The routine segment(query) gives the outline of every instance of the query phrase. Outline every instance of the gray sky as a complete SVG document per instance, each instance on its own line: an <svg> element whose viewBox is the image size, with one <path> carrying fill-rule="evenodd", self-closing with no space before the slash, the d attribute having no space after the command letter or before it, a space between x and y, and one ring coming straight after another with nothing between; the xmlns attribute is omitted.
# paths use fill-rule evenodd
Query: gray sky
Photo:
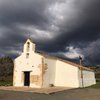
<svg viewBox="0 0 100 100"><path fill-rule="evenodd" d="M28 36L28 33L30 33L31 37L34 40L37 45L37 50L42 52L46 52L47 54L56 56L73 61L78 62L78 58L80 54L84 59L84 63L88 65L100 65L100 13L100 0L0 0L0 56L7 56L16 57L21 53L22 49L22 47Z"/></svg>

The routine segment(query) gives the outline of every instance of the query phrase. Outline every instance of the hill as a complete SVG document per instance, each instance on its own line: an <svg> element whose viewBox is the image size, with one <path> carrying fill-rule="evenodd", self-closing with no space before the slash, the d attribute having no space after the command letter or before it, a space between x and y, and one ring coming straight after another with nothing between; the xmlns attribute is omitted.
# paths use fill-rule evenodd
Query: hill
<svg viewBox="0 0 100 100"><path fill-rule="evenodd" d="M0 58L0 85L11 84L12 84L13 74L13 65L14 67L13 60L9 57L4 57Z"/></svg>
<svg viewBox="0 0 100 100"><path fill-rule="evenodd" d="M96 67L98 66L94 67L89 67L95 71L95 73L96 81L99 82L100 82L100 66Z"/></svg>

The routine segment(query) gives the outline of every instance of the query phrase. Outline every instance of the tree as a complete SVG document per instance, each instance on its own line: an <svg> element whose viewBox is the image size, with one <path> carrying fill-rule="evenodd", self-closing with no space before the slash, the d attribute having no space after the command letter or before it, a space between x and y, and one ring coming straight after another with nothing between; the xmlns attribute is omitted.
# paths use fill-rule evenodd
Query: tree
<svg viewBox="0 0 100 100"><path fill-rule="evenodd" d="M0 58L0 76L5 76L14 74L13 73L13 65L14 67L13 60L9 57L4 57Z"/></svg>

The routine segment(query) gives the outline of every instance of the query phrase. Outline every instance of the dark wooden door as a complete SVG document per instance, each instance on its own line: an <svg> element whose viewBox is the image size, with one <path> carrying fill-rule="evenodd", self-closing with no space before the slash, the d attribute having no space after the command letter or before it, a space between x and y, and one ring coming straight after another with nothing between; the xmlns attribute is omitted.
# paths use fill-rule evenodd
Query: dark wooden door
<svg viewBox="0 0 100 100"><path fill-rule="evenodd" d="M24 72L24 86L29 86L30 84L30 72Z"/></svg>

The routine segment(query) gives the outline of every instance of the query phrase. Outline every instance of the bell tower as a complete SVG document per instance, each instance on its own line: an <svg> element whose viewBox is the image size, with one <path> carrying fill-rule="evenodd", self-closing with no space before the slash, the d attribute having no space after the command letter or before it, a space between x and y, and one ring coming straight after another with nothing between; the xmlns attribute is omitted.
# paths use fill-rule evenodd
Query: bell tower
<svg viewBox="0 0 100 100"><path fill-rule="evenodd" d="M34 44L30 38L29 37L24 45L23 52L26 53L35 52L35 42Z"/></svg>

